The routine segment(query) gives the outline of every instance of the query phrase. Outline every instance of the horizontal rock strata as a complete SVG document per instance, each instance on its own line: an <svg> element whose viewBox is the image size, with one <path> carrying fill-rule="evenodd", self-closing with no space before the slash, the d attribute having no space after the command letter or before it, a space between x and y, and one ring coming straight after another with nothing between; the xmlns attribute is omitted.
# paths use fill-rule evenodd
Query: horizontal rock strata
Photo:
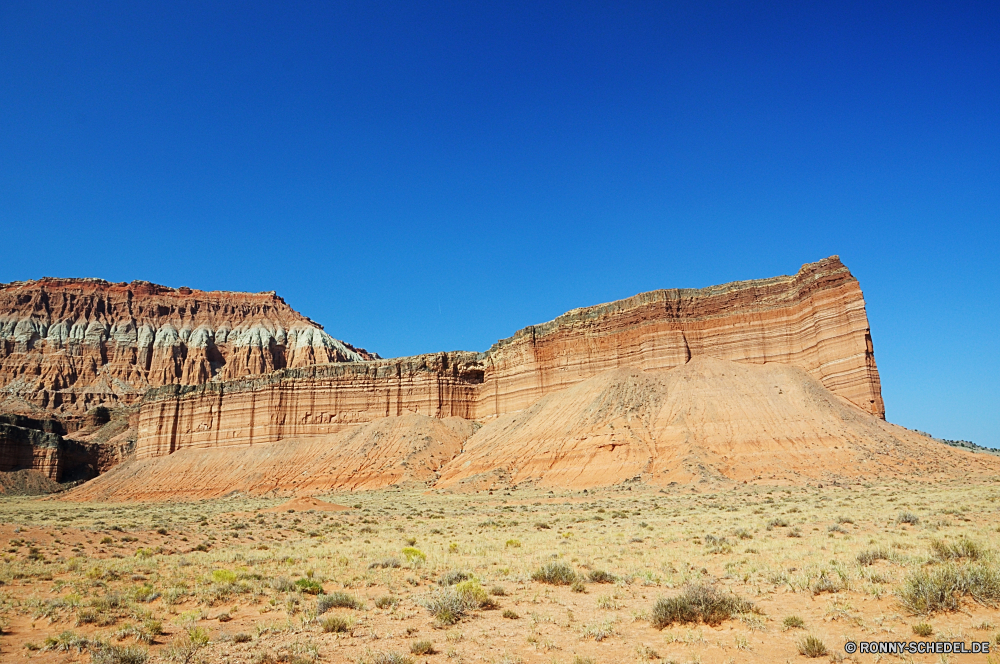
<svg viewBox="0 0 1000 664"><path fill-rule="evenodd" d="M41 408L56 412L79 413L98 405L134 404L149 388L165 385L196 385L212 380L230 380L286 368L338 362L358 362L378 357L331 338L320 326L296 312L273 292L252 294L168 288L145 282L111 283L97 279L45 279L0 285L0 400L7 410Z"/></svg>
<svg viewBox="0 0 1000 664"><path fill-rule="evenodd" d="M149 392L140 408L137 456L144 459L185 449L253 445L286 439L326 435L355 424L407 413L486 420L525 409L541 398L614 368L629 367L642 371L666 370L683 365L693 358L708 357L753 364L776 363L800 368L824 387L874 416L885 417L863 297L858 282L836 256L803 267L796 275L697 289L659 290L612 303L574 310L548 323L526 328L482 353L452 353L286 370L257 378L206 384L192 388L169 386Z"/></svg>
<svg viewBox="0 0 1000 664"><path fill-rule="evenodd" d="M441 490L467 491L533 487L580 489L640 482L665 488L673 483L712 487L726 481L793 484L901 478L931 480L995 476L1000 470L998 457L955 449L920 434L888 423L835 395L801 368L773 363L758 365L699 357L673 370L612 369L572 386L549 393L524 410L494 418L481 427L465 419L410 415L385 417L326 435L241 446L190 447L169 455L130 460L68 494L72 500L159 500L221 497L235 491L253 495L305 495L331 491L369 489L416 482Z"/></svg>

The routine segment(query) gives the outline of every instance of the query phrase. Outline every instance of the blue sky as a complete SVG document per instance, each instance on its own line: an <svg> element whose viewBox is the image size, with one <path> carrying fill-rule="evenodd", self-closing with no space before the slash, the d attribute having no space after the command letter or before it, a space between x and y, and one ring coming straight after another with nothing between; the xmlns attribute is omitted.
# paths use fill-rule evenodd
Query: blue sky
<svg viewBox="0 0 1000 664"><path fill-rule="evenodd" d="M1000 6L995 3L784 3L337 3L0 2L0 281L56 276L91 276L198 288L277 292L335 336L390 356L454 349L481 350L525 325L546 321L567 310L664 287L694 287L795 272L802 263L838 253L862 282L890 421L938 435L1000 446L1000 279L998 269L1000 190Z"/></svg>

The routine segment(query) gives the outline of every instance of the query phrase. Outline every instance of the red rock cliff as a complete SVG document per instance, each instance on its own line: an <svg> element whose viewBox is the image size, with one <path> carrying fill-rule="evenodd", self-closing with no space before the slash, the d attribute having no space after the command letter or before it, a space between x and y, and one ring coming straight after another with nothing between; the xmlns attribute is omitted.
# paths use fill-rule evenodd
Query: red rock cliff
<svg viewBox="0 0 1000 664"><path fill-rule="evenodd" d="M148 388L165 385L196 385L212 380L231 380L284 368L335 362L358 362L376 357L330 337L320 326L296 312L273 292L254 294L169 288L145 282L111 283L96 279L45 279L0 285L0 401L12 410L27 404L59 412L85 410L100 404L112 405L137 401Z"/></svg>
<svg viewBox="0 0 1000 664"><path fill-rule="evenodd" d="M412 413L432 416L486 419L523 409L542 397L613 368L671 369L699 355L754 364L778 363L800 367L834 393L882 419L884 411L863 298L858 282L836 256L803 267L796 275L733 283L709 288L654 291L616 302L572 311L548 323L526 328L482 353L452 353L334 366L284 370L260 378L208 384L195 388L163 388L149 392L140 409L137 457L163 456L179 449L239 446L331 433L348 425Z"/></svg>

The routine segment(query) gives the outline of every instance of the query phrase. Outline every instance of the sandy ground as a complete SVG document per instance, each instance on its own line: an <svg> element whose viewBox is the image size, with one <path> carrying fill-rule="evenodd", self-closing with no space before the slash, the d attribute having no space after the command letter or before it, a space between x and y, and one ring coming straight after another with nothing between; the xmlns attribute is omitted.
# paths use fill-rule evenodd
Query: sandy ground
<svg viewBox="0 0 1000 664"><path fill-rule="evenodd" d="M0 570L0 661L89 662L96 653L122 653L131 646L146 660L262 664L269 662L556 662L567 664L655 661L686 663L844 661L987 662L985 655L847 655L846 641L989 641L998 649L1000 616L995 607L961 596L957 609L916 615L899 598L911 574L953 566L981 565L995 571L1000 535L1000 484L892 482L803 488L750 485L707 491L683 485L662 489L632 485L587 492L514 491L460 495L394 490L325 496L323 501L350 509L329 512L313 501L238 497L209 501L149 504L68 503L45 498L0 499L0 541L4 542ZM658 630L653 621L656 601L678 595L693 584L705 584L752 602L756 611L732 616L717 625L675 623ZM442 624L426 606L455 571L468 575L494 606L470 610L454 624ZM531 577L547 563L564 563L584 581L579 586L549 585ZM935 553L934 545L964 540L975 543L977 560L942 561ZM333 607L321 613L316 590L328 595L340 591L358 601L358 608ZM807 635L820 639L829 653L811 660L798 651ZM331 616L345 617L343 632L324 632ZM431 641L433 654L410 654L420 641ZM884 555L869 565L858 561L874 550ZM607 572L609 584L590 581L593 572ZM920 622L929 625L926 638L913 634Z"/></svg>

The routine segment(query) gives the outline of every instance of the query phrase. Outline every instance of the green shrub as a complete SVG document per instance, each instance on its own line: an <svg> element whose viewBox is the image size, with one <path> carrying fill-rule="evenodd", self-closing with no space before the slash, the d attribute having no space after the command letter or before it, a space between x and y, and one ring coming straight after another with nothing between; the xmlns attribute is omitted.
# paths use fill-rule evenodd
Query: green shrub
<svg viewBox="0 0 1000 664"><path fill-rule="evenodd" d="M571 583L570 587L571 591L577 593L586 593L586 587L584 583L578 578Z"/></svg>
<svg viewBox="0 0 1000 664"><path fill-rule="evenodd" d="M755 607L752 603L733 594L723 593L708 585L690 585L678 595L670 598L660 598L653 607L651 622L654 627L661 630L674 623L696 623L701 622L711 625L716 625L735 615L755 611Z"/></svg>
<svg viewBox="0 0 1000 664"><path fill-rule="evenodd" d="M818 638L812 635L808 635L797 643L799 654L812 658L821 657L827 655L828 651L824 643Z"/></svg>
<svg viewBox="0 0 1000 664"><path fill-rule="evenodd" d="M320 595L317 599L317 613L321 614L332 608L362 609L364 605L362 601L345 592L338 591L325 595Z"/></svg>
<svg viewBox="0 0 1000 664"><path fill-rule="evenodd" d="M230 584L235 582L237 578L236 573L229 570L214 570L211 575L214 583L221 584Z"/></svg>
<svg viewBox="0 0 1000 664"><path fill-rule="evenodd" d="M403 548L401 552L409 563L422 563L426 561L426 554L418 549L409 546Z"/></svg>
<svg viewBox="0 0 1000 664"><path fill-rule="evenodd" d="M573 583L577 577L575 572L567 564L560 562L550 562L537 569L532 575L532 579L538 582L555 585L569 585Z"/></svg>
<svg viewBox="0 0 1000 664"><path fill-rule="evenodd" d="M502 617L506 619L518 619L521 617L516 612L510 609L505 609L502 613Z"/></svg>
<svg viewBox="0 0 1000 664"><path fill-rule="evenodd" d="M933 634L933 628L929 623L922 622L912 626L913 633L919 636L925 637L929 636Z"/></svg>
<svg viewBox="0 0 1000 664"><path fill-rule="evenodd" d="M322 584L311 578L302 578L295 581L295 586L302 592L306 594L318 595L323 592Z"/></svg>

